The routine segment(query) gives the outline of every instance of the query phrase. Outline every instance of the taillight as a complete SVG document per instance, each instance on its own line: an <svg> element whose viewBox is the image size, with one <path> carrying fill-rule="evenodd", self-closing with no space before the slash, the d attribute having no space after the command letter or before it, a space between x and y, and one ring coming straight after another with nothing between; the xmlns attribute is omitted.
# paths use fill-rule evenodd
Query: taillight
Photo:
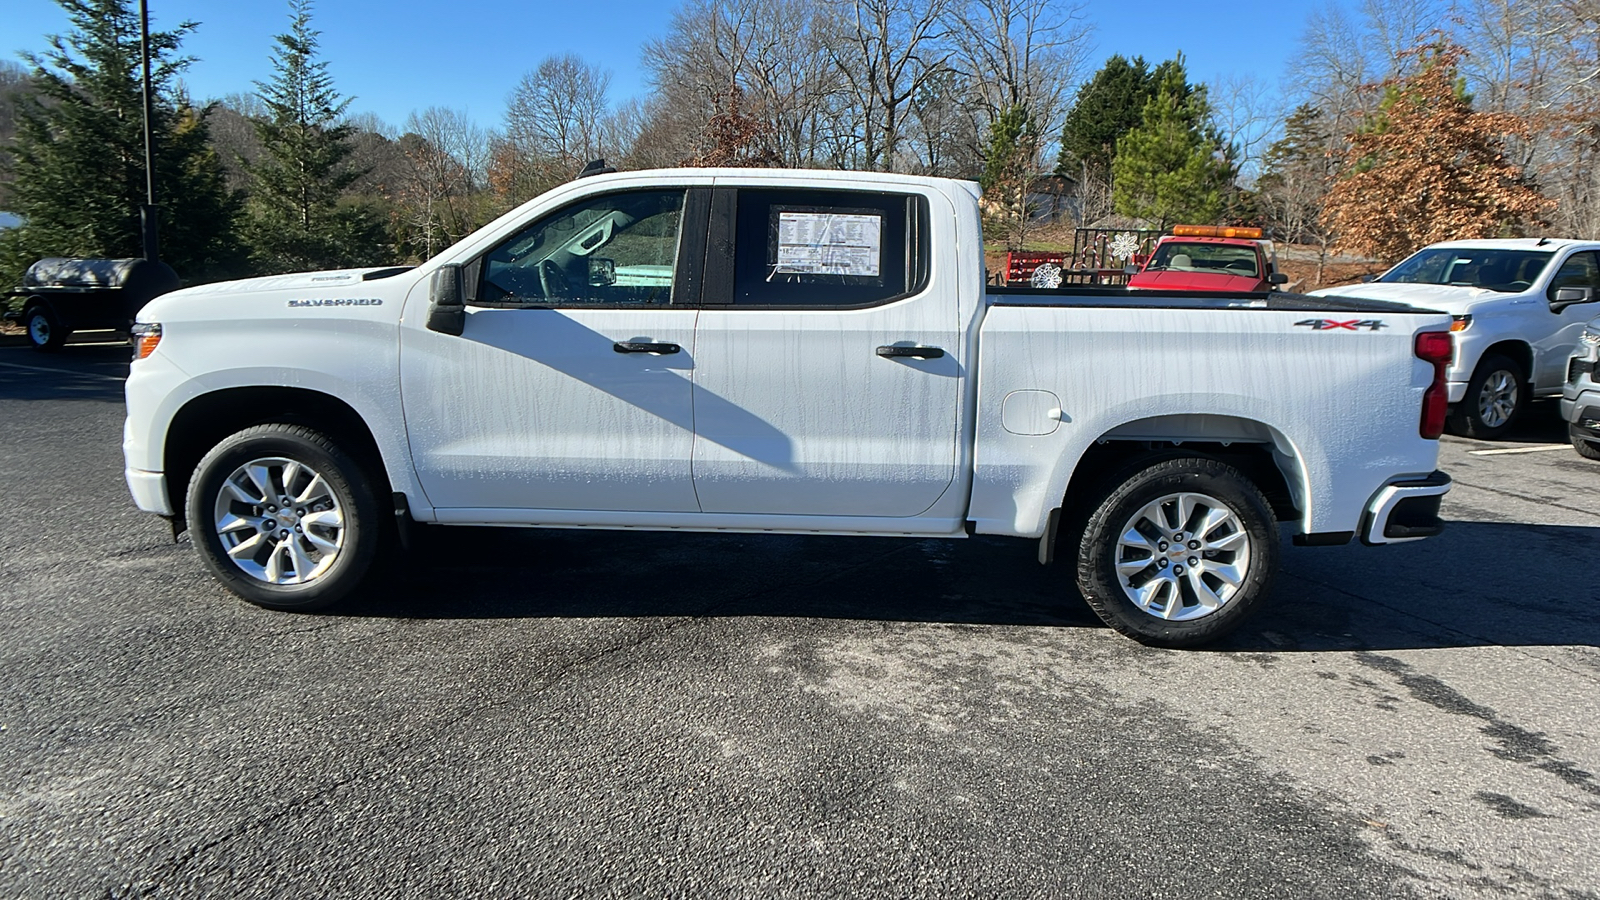
<svg viewBox="0 0 1600 900"><path fill-rule="evenodd" d="M1453 344L1450 332L1422 332L1415 335L1414 352L1416 357L1432 364L1434 368L1432 382L1424 392L1419 433L1424 439L1438 439L1443 432L1448 404L1448 390L1446 382L1446 369L1453 357Z"/></svg>

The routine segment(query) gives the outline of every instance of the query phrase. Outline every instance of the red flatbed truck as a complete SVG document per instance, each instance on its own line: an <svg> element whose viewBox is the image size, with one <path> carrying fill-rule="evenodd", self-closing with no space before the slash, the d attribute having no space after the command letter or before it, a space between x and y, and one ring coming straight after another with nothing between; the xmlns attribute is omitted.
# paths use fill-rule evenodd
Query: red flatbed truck
<svg viewBox="0 0 1600 900"><path fill-rule="evenodd" d="M1178 225L1173 227L1172 234L1161 237L1143 267L1131 272L1128 287L1136 289L1157 289L1171 291L1269 292L1287 281L1287 277L1278 271L1275 250L1271 242L1263 239L1261 228L1228 226Z"/></svg>

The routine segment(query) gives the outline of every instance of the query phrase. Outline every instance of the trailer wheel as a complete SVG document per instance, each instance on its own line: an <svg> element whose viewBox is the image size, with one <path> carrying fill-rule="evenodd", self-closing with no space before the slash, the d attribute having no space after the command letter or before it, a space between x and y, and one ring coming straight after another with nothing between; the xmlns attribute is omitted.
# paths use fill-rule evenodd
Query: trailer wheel
<svg viewBox="0 0 1600 900"><path fill-rule="evenodd" d="M59 322L46 306L33 305L25 311L23 318L30 344L36 350L42 352L53 352L59 350L64 343L69 332Z"/></svg>
<svg viewBox="0 0 1600 900"><path fill-rule="evenodd" d="M1193 647L1213 641L1236 628L1262 604L1270 588L1278 553L1277 523L1266 498L1238 469L1217 460L1200 457L1175 457L1151 462L1110 481L1117 486L1092 507L1078 543L1077 584L1085 600L1108 626L1143 643L1166 647Z"/></svg>

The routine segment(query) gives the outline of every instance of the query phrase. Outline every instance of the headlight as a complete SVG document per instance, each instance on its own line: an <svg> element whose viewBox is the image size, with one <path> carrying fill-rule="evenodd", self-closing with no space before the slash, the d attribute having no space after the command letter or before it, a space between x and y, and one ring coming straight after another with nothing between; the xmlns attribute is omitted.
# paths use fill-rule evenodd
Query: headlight
<svg viewBox="0 0 1600 900"><path fill-rule="evenodd" d="M162 335L162 326L158 323L137 323L131 328L132 340L135 351L135 361L146 358L154 352L160 342Z"/></svg>

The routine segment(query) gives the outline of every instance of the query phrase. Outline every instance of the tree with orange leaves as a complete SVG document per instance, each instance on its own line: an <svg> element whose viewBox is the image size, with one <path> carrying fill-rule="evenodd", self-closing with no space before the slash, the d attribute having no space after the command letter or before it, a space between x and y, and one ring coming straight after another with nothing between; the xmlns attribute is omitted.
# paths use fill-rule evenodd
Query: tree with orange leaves
<svg viewBox="0 0 1600 900"><path fill-rule="evenodd" d="M1538 222L1550 203L1504 155L1506 136L1528 137L1529 125L1522 117L1506 113L1475 112L1458 79L1457 70L1464 49L1442 41L1410 51L1418 63L1412 74L1383 82L1385 98L1377 117L1351 136L1344 163L1325 200L1322 221L1335 235L1336 248L1393 263L1425 245L1446 240L1504 236L1518 232L1525 224Z"/></svg>

